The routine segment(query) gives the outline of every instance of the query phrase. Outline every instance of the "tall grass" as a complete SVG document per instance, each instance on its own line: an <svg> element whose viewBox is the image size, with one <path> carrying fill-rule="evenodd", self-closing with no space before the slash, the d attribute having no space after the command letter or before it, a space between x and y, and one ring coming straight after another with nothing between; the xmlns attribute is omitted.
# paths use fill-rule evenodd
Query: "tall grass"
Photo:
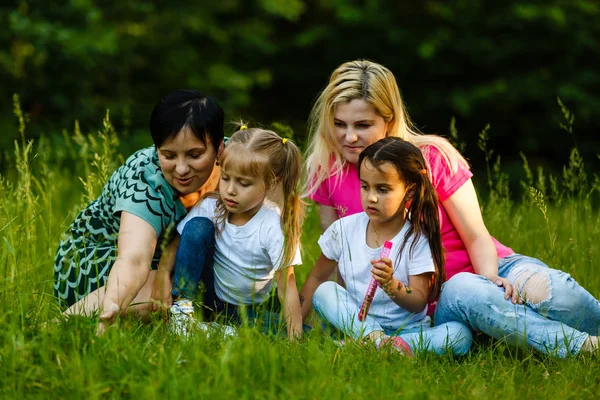
<svg viewBox="0 0 600 400"><path fill-rule="evenodd" d="M103 183L124 158L118 152L118 139L107 115L99 132L82 133L76 123L73 132L64 132L59 147L50 137L34 142L27 139L27 121L15 96L14 109L20 134L11 155L14 167L0 174L0 357L0 398L229 398L518 398L595 398L600 380L596 377L600 363L597 355L555 360L531 351L508 348L504 343L478 338L471 352L464 358L420 356L413 360L352 344L339 349L320 330L313 330L301 344L290 344L284 339L263 336L251 329L242 329L239 337L226 340L198 335L188 340L170 335L163 321L157 317L150 324L128 319L102 337L95 336L95 322L84 317L47 323L59 315L52 297L52 269L54 253L61 236L80 209L98 195ZM500 161L488 147L488 127L480 136L479 146L486 156L487 194L481 206L490 233L518 252L537 257L554 267L567 271L596 297L600 297L600 276L597 272L600 215L597 211L599 176L586 174L583 162L575 146L561 176L546 175L541 167L532 172L523 154L524 194L517 202L509 189L509 177L502 171ZM304 266L297 269L298 285L302 284L319 251L316 241L321 231L316 213L311 207L303 232ZM570 113L564 124L569 135L575 135Z"/></svg>

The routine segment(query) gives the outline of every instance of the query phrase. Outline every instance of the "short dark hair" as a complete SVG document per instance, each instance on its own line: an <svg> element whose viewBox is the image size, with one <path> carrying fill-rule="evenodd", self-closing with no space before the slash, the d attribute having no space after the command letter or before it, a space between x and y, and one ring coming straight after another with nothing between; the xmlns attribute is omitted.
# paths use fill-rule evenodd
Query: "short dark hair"
<svg viewBox="0 0 600 400"><path fill-rule="evenodd" d="M224 136L224 113L220 106L211 98L195 90L177 90L163 97L155 106L151 114L149 126L152 138L156 147L160 147L164 142L174 137L185 127L191 130L194 135L206 145L206 137L208 136L216 152Z"/></svg>

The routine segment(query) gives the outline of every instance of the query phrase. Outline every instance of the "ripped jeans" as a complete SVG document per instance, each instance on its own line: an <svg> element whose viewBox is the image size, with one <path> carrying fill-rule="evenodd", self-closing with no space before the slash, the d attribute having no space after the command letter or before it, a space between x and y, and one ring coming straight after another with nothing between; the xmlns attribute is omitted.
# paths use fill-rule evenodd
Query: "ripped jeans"
<svg viewBox="0 0 600 400"><path fill-rule="evenodd" d="M502 339L512 345L523 347L532 347L539 351L562 358L570 354L577 354L589 335L598 335L600 323L600 303L565 272L550 268L538 259L515 254L499 259L499 276L508 279L519 292L524 300L524 304L520 305L504 298L504 289L482 276L469 273L459 273L444 283L435 313L435 325L453 321L461 322L476 330L498 339Z"/></svg>

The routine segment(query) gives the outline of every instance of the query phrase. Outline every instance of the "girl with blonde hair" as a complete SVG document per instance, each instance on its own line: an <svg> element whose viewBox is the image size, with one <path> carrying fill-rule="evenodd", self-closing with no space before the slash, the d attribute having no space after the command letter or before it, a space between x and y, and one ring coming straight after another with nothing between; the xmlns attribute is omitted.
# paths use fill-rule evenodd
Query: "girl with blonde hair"
<svg viewBox="0 0 600 400"><path fill-rule="evenodd" d="M306 162L307 186L305 193L318 204L320 222L324 232L336 219L362 211L357 166L359 154L372 143L389 136L396 136L414 144L421 150L428 166L428 175L438 196L442 241L445 252L445 273L447 279L435 310L435 321L437 325L451 321L461 322L498 339L503 338L514 344L526 344L540 351L562 356L598 348L597 332L600 321L600 303L565 273L550 268L539 260L517 254L491 237L483 221L468 164L455 148L443 137L421 134L413 125L407 113L392 71L379 64L364 60L343 63L333 72L327 85L316 101L310 116L310 143ZM303 317L310 313L312 295L321 282L321 274L313 268L300 293ZM514 307L526 300L526 306Z"/></svg>
<svg viewBox="0 0 600 400"><path fill-rule="evenodd" d="M199 280L203 279L206 290L203 305L210 310L213 317L222 316L234 324L246 319L258 323L263 323L269 332L276 331L279 317L269 310L271 289L275 280L289 336L292 340L302 334L302 321L293 265L301 264L299 246L305 206L299 196L299 182L302 165L301 152L294 143L268 130L243 127L229 139L219 160L221 171L218 192L208 195L193 207L177 228L181 236L175 264L174 301L171 311L172 324L177 332L187 333L194 323L192 301L195 297ZM207 230L214 233L214 254L211 245L204 239ZM282 204L278 205L270 201L267 197L279 197Z"/></svg>

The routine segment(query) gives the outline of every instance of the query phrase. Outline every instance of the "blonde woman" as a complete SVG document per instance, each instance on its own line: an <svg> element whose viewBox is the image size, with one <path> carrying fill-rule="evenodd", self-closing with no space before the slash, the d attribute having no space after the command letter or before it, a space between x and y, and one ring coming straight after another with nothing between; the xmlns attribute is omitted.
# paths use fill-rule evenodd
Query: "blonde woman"
<svg viewBox="0 0 600 400"><path fill-rule="evenodd" d="M307 183L306 195L317 203L323 231L338 218L362 211L360 199L361 187L356 167L359 155L367 146L387 136L396 136L415 144L422 152L428 165L428 174L438 195L442 240L446 258L445 269L448 281L444 286L435 311L436 325L451 321L460 322L496 338L503 338L514 344L526 343L540 351L562 356L597 349L597 327L600 322L600 305L594 297L563 272L550 268L537 259L520 255L491 237L483 221L467 162L446 139L433 135L424 135L415 128L407 113L392 71L379 64L364 60L343 63L333 72L327 85L316 101L310 117L310 142L306 161ZM312 307L311 299L316 288L329 277L326 272L314 267L301 291L303 318L307 317ZM524 298L528 299L526 307L515 307Z"/></svg>

